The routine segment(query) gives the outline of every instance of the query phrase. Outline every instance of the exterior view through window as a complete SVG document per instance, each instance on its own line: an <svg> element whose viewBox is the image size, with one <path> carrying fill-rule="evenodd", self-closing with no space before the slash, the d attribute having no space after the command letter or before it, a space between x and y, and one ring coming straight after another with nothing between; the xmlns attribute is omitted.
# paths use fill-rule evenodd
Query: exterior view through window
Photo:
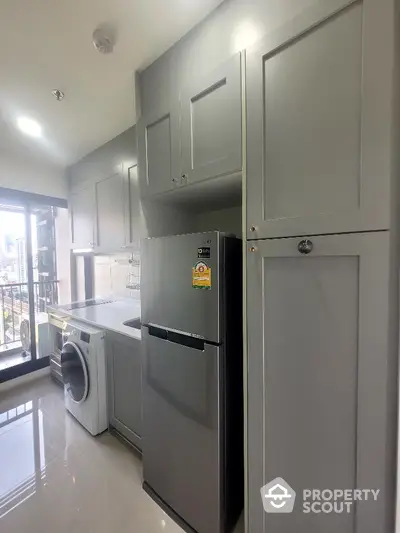
<svg viewBox="0 0 400 533"><path fill-rule="evenodd" d="M33 362L50 355L40 348L46 341L48 333L46 305L59 302L59 281L57 275L57 263L56 242L57 228L61 213L65 214L66 210L53 206L15 205L0 201L0 376L6 370L28 362Z"/></svg>

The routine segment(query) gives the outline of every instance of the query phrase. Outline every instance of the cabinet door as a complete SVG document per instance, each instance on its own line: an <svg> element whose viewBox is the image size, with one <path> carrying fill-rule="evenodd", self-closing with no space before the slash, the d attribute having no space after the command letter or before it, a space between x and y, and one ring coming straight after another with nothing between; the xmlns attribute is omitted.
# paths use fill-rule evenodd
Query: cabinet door
<svg viewBox="0 0 400 533"><path fill-rule="evenodd" d="M142 238L147 237L145 222L140 196L138 178L138 169L137 165L134 165L130 167L129 166L127 178L128 188L127 198L129 205L127 212L128 212L128 231L127 242L135 247L139 247L139 240Z"/></svg>
<svg viewBox="0 0 400 533"><path fill-rule="evenodd" d="M267 240L248 245L248 432L250 533L279 533L295 531L299 533L374 533L385 530L385 504L389 505L390 497L385 492L389 446L387 433L389 414L387 389L389 257L389 232L310 237L312 251L307 255L298 252L300 238ZM381 489L378 502L371 501L353 504L350 514L304 514L302 509L303 489L342 488L352 489L361 488ZM259 489L277 477L282 477L298 493L293 514L268 514L264 511Z"/></svg>
<svg viewBox="0 0 400 533"><path fill-rule="evenodd" d="M320 3L279 31L270 35L246 53L247 122L247 222L249 239L384 229L389 227L390 181L390 143L393 51L390 0L384 0L378 4L373 0L350 2L346 0L335 0Z"/></svg>
<svg viewBox="0 0 400 533"><path fill-rule="evenodd" d="M203 180L240 171L242 167L241 146L242 135L241 73L240 52L214 71L193 81L182 93L182 184Z"/></svg>
<svg viewBox="0 0 400 533"><path fill-rule="evenodd" d="M125 233L124 188L123 176L119 173L96 183L96 224L97 234L96 243L98 248L103 251L114 251L119 249L125 245Z"/></svg>
<svg viewBox="0 0 400 533"><path fill-rule="evenodd" d="M94 239L94 231L95 199L94 188L92 184L89 184L75 191L70 194L69 206L70 210L71 232L71 237L72 247L76 249L79 248L84 249L93 248L95 244Z"/></svg>
<svg viewBox="0 0 400 533"><path fill-rule="evenodd" d="M151 115L146 115L141 118L138 124L138 138L139 172L141 191L142 195L151 195L168 191L172 189L178 184L180 152L179 137L179 105L177 101L167 108L153 111Z"/></svg>
<svg viewBox="0 0 400 533"><path fill-rule="evenodd" d="M142 420L142 380L141 347L141 341L110 333L107 336L108 393L109 413L109 423L138 448L141 449Z"/></svg>

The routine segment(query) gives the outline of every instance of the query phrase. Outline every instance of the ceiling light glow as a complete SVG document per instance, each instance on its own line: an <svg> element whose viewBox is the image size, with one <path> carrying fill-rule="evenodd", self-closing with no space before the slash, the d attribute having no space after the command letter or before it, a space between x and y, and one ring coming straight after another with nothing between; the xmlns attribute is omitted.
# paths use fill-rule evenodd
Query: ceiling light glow
<svg viewBox="0 0 400 533"><path fill-rule="evenodd" d="M237 52L243 50L252 45L257 41L260 36L259 30L256 24L251 20L242 20L235 29L233 36L233 46L234 52Z"/></svg>
<svg viewBox="0 0 400 533"><path fill-rule="evenodd" d="M19 117L17 121L18 128L24 133L28 135L36 138L41 137L42 133L42 129L40 125L35 121L26 117Z"/></svg>

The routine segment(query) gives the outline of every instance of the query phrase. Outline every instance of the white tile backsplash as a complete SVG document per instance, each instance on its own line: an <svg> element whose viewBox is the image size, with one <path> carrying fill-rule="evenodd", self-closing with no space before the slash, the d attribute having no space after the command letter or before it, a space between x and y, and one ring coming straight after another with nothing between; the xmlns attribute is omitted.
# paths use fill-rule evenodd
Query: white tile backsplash
<svg viewBox="0 0 400 533"><path fill-rule="evenodd" d="M125 253L116 255L104 256L95 256L94 261L94 285L95 297L131 297L136 299L140 298L140 291L131 289L126 287L133 285L139 285L140 281L140 258L139 254Z"/></svg>

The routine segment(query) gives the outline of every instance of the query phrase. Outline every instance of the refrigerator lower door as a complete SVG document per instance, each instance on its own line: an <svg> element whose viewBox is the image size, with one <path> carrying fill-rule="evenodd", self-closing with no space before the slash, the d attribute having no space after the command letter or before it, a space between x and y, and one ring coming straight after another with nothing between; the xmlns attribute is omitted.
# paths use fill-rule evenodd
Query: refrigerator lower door
<svg viewBox="0 0 400 533"><path fill-rule="evenodd" d="M198 533L219 533L221 529L220 454L220 409L219 365L221 347L204 344L204 350L186 346L150 335L148 328L142 328L142 336L144 360L144 417L143 472L145 484L175 513Z"/></svg>
<svg viewBox="0 0 400 533"><path fill-rule="evenodd" d="M220 277L223 237L217 232L144 239L141 244L141 313L142 324L152 324L165 328L199 336L207 340L218 342L222 341L220 318L222 307L220 285Z"/></svg>

